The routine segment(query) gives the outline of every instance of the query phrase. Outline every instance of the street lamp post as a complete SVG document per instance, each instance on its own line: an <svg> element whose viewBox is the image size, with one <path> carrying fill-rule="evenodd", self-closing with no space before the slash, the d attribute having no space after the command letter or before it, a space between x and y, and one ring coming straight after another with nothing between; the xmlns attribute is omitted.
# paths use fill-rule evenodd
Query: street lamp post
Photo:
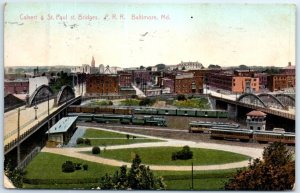
<svg viewBox="0 0 300 193"><path fill-rule="evenodd" d="M34 108L35 112L35 120L37 120L37 114L38 106L36 105L36 101L35 104Z"/></svg>

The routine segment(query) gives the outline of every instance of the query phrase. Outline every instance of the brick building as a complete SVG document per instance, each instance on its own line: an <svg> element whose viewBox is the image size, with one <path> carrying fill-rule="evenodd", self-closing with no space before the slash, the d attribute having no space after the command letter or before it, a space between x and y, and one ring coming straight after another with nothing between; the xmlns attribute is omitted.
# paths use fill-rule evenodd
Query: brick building
<svg viewBox="0 0 300 193"><path fill-rule="evenodd" d="M88 96L111 95L117 95L119 92L119 79L118 75L98 74L93 74L95 75L91 75L87 76L86 83L86 92Z"/></svg>
<svg viewBox="0 0 300 193"><path fill-rule="evenodd" d="M212 73L207 77L207 81L209 85L210 86L221 89L227 90L234 93L254 92L258 92L259 90L259 78L248 77L242 76L236 76L232 74L220 73Z"/></svg>
<svg viewBox="0 0 300 193"><path fill-rule="evenodd" d="M152 71L142 70L135 70L132 72L133 76L133 82L139 85L143 83L147 83L152 81L151 72Z"/></svg>
<svg viewBox="0 0 300 193"><path fill-rule="evenodd" d="M132 73L121 71L118 72L119 78L119 86L122 87L131 87L132 81Z"/></svg>
<svg viewBox="0 0 300 193"><path fill-rule="evenodd" d="M274 91L287 89L288 88L295 88L295 75L281 74L275 74L277 75L272 75L268 76L267 81L268 81L267 84L268 89L272 92Z"/></svg>
<svg viewBox="0 0 300 193"><path fill-rule="evenodd" d="M180 74L176 75L175 80L174 92L177 94L182 94L199 93L203 93L203 77L201 76L194 76L194 74L192 73L187 73L183 74Z"/></svg>
<svg viewBox="0 0 300 193"><path fill-rule="evenodd" d="M14 80L5 80L4 83L4 89L5 93L18 94L24 94L29 92L29 80L27 79L18 79Z"/></svg>
<svg viewBox="0 0 300 193"><path fill-rule="evenodd" d="M169 78L162 78L162 88L165 89L169 88L170 89L169 93L174 93L174 80Z"/></svg>

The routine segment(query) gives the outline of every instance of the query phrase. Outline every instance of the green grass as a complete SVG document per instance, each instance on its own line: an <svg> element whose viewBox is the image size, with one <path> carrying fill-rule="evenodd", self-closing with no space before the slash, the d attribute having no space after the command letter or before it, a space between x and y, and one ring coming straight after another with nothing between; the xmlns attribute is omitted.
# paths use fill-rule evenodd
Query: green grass
<svg viewBox="0 0 300 193"><path fill-rule="evenodd" d="M90 189L95 187L99 184L90 182L82 183L75 183L76 180L81 179L85 180L88 179L99 179L107 173L112 174L120 167L114 167L82 160L78 159L50 153L41 152L33 159L26 169L27 173L24 178L35 179L40 179L44 180L45 184L32 184L24 183L23 188L30 189ZM234 175L237 169L231 169L229 170L198 171L194 171L194 190L219 190L223 188L224 182ZM167 190L189 190L191 185L191 171L153 171L156 176L162 176L167 186ZM61 164L68 160L79 163L87 163L89 167L88 171L76 171L73 173L65 173L61 172ZM71 182L67 183L50 183L54 179L67 179Z"/></svg>
<svg viewBox="0 0 300 193"><path fill-rule="evenodd" d="M135 99L128 99L120 101L120 106L139 106L139 104L141 100Z"/></svg>
<svg viewBox="0 0 300 193"><path fill-rule="evenodd" d="M137 148L127 149L107 150L99 155L97 156L119 160L127 162L131 162L135 154L139 154L144 164L148 164L157 165L191 165L191 160L179 160L173 161L171 158L172 152L179 151L183 148L181 147L151 147L147 148ZM194 165L208 165L221 164L242 161L246 160L250 157L247 156L230 152L215 150L204 149L198 148L190 148L193 152L193 161Z"/></svg>
<svg viewBox="0 0 300 193"><path fill-rule="evenodd" d="M107 145L121 145L138 143L157 142L161 142L164 140L152 139L148 139L145 137L139 137L138 135L138 138L143 138L141 139L133 139L131 138L135 135L129 135L131 139L127 139L126 134L124 134L113 132L100 130L92 129L87 129L83 137L84 138L122 138L120 139L90 139L91 141L91 146L103 146L104 144ZM82 144L78 145L76 146L78 147L85 147L88 145Z"/></svg>
<svg viewBox="0 0 300 193"><path fill-rule="evenodd" d="M158 142L163 142L163 140L153 139L135 139L129 138L131 139L90 139L91 141L91 146L103 146L120 145L124 145L137 143L141 143ZM80 144L76 146L79 147L87 147L89 146L84 144Z"/></svg>
<svg viewBox="0 0 300 193"><path fill-rule="evenodd" d="M181 101L175 100L173 103L174 106L179 107L188 108L192 108L209 109L210 107L208 101L206 98L193 98L191 99L183 100Z"/></svg>
<svg viewBox="0 0 300 193"><path fill-rule="evenodd" d="M72 179L93 178L99 178L103 174L108 173L112 174L118 167L109 166L87 161L60 155L50 153L42 152L37 155L29 164L26 168L27 174L26 172L25 178L34 179ZM61 170L62 164L66 161L70 161L78 163L88 164L88 171L78 170L72 173L65 173Z"/></svg>
<svg viewBox="0 0 300 193"><path fill-rule="evenodd" d="M193 190L222 190L224 186L224 182L228 180L228 178L207 178L205 179L194 179L193 182ZM191 179L187 179L183 180L173 180L165 181L168 190L191 190L192 184L192 183Z"/></svg>
<svg viewBox="0 0 300 193"><path fill-rule="evenodd" d="M94 129L87 129L84 134L83 138L122 138L126 139L126 134L125 134L114 132L107 131ZM143 137L138 137L141 138ZM130 136L132 136L131 134Z"/></svg>

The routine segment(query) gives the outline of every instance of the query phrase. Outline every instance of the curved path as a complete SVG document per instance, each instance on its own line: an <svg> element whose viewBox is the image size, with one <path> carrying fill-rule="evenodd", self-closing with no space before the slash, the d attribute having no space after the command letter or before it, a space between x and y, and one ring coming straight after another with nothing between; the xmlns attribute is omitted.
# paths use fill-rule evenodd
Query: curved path
<svg viewBox="0 0 300 193"><path fill-rule="evenodd" d="M170 139L160 138L156 137L159 139L168 140L165 142L143 143L124 145L107 146L106 149L122 149L148 147L177 147L181 147L185 145L195 148L201 148L219 150L227 151L241 154L246 155L253 158L259 158L262 156L263 148L253 148L237 146L218 144L208 143L185 141ZM58 154L81 159L84 160L119 167L125 165L129 168L131 167L131 163L121 161L112 159L105 158L97 156L80 153L83 151L91 151L91 147L85 147L81 148L43 148L41 152L46 152ZM214 165L209 165L193 166L194 170L212 170L229 169L245 167L249 165L249 159L244 161L224 164ZM158 170L181 171L190 171L192 166L180 166L158 165L148 165L151 170ZM111 131L111 130L96 128L92 128L102 130ZM147 137L149 136L135 134L134 135ZM148 138L157 138L152 136ZM124 132L118 132L121 133L126 133Z"/></svg>

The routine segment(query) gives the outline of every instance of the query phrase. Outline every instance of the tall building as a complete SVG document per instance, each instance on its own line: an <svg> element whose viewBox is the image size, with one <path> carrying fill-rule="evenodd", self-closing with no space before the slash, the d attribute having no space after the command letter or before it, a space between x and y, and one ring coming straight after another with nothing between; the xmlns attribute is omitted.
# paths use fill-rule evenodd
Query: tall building
<svg viewBox="0 0 300 193"><path fill-rule="evenodd" d="M118 95L119 93L119 80L118 75L98 74L95 74L87 76L86 83L86 95L88 96L92 96L111 95Z"/></svg>
<svg viewBox="0 0 300 193"><path fill-rule="evenodd" d="M95 60L93 55L91 63L91 67L93 67L94 69L95 65Z"/></svg>
<svg viewBox="0 0 300 193"><path fill-rule="evenodd" d="M267 80L267 86L268 88L271 92L276 91L288 89L295 89L295 75L283 74L275 74L277 75L272 75L268 76Z"/></svg>

